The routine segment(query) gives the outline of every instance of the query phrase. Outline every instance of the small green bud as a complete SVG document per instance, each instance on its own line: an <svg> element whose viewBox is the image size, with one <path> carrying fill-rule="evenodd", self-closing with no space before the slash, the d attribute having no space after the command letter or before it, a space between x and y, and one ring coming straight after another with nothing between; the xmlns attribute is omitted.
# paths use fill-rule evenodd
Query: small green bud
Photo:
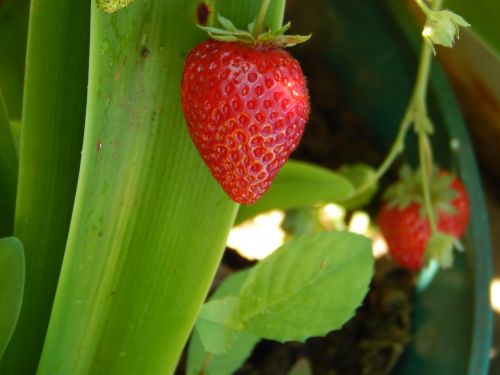
<svg viewBox="0 0 500 375"><path fill-rule="evenodd" d="M459 39L459 27L468 27L471 25L460 16L448 10L441 10L439 11L431 11L428 16L423 30L422 35L435 54L435 50L434 45L440 45L451 48L453 45L455 38Z"/></svg>
<svg viewBox="0 0 500 375"><path fill-rule="evenodd" d="M103 11L107 13L114 13L127 6L132 3L133 0L96 0L97 2L97 7Z"/></svg>

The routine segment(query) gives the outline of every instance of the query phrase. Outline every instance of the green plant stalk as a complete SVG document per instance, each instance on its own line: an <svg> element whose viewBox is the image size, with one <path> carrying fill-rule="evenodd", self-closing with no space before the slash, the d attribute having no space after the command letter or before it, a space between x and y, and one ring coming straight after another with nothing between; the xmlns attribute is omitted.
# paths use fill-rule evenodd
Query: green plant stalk
<svg viewBox="0 0 500 375"><path fill-rule="evenodd" d="M252 31L252 35L256 38L258 38L258 37L261 32L261 31L266 14L270 4L270 0L262 0L260 8Z"/></svg>
<svg viewBox="0 0 500 375"><path fill-rule="evenodd" d="M422 179L422 183L424 199L424 203L426 214L433 234L437 231L436 216L434 208L432 204L430 189L431 180L432 176L433 165L429 142L427 134L424 132L420 131L418 132L419 154L420 164Z"/></svg>
<svg viewBox="0 0 500 375"><path fill-rule="evenodd" d="M393 164L396 159L404 150L405 145L404 142L408 131L411 125L420 123L422 119L427 118L427 112L426 97L429 78L432 61L432 52L428 45L423 43L421 51L415 83L409 103L399 127L398 133L395 140L383 162L377 169L371 179L361 186L353 193L353 197L357 196L374 186ZM427 5L421 0L416 0L417 3L426 14L430 11ZM432 10L439 10L443 0L434 0ZM420 134L419 129L415 130ZM426 129L421 129L423 133ZM429 154L426 150L424 154ZM423 136L428 137L425 133ZM432 166L432 158L430 163Z"/></svg>
<svg viewBox="0 0 500 375"><path fill-rule="evenodd" d="M425 2L424 0L415 0L417 4L425 15L427 16L431 13L431 9L429 7Z"/></svg>
<svg viewBox="0 0 500 375"><path fill-rule="evenodd" d="M373 177L367 181L358 188L353 192L352 197L353 198L358 196L365 192L374 186L387 171L391 166L399 155L404 151L404 144L407 132L410 127L412 123L411 118L411 112L412 106L409 106L400 124L397 136L387 155L384 160L374 173Z"/></svg>
<svg viewBox="0 0 500 375"><path fill-rule="evenodd" d="M5 237L12 234L13 229L15 206L17 180L18 158L12 134L7 111L1 90L0 92L0 214L0 238Z"/></svg>
<svg viewBox="0 0 500 375"><path fill-rule="evenodd" d="M129 374L168 374L173 372L219 263L237 209L210 175L190 140L181 110L179 86L185 54L198 42L207 37L196 27L196 0L135 2L113 15L104 14L92 4L89 91L82 161L75 205L62 272L42 357L38 370L38 375ZM250 7L253 13L246 13L235 2L226 8L217 3L214 10L240 23L252 21L256 7ZM275 13L276 23L281 23L282 14Z"/></svg>
<svg viewBox="0 0 500 375"><path fill-rule="evenodd" d="M416 103L415 108L417 109L415 121L415 130L418 136L419 158L422 180L422 187L424 198L424 205L429 224L433 233L437 232L436 215L432 202L431 193L431 182L434 166L432 155L432 149L428 138L429 129L425 129L422 125L429 124L426 100L427 90L432 60L432 53L431 49L427 43L423 43L421 53L422 73L417 79L416 92L415 97ZM426 4L420 0L416 0L424 13L428 16L430 11ZM442 5L442 0L435 0L432 5L432 11L436 11L440 9Z"/></svg>
<svg viewBox="0 0 500 375"><path fill-rule="evenodd" d="M89 16L88 1L82 0L67 2L56 0L38 0L32 2L29 25L24 95L19 163L19 175L14 228L14 232L24 245L26 264L26 281L24 299L19 321L2 363L3 374L10 375L34 374L38 363L45 335L56 287L68 232L76 185L83 133L88 62L88 46Z"/></svg>

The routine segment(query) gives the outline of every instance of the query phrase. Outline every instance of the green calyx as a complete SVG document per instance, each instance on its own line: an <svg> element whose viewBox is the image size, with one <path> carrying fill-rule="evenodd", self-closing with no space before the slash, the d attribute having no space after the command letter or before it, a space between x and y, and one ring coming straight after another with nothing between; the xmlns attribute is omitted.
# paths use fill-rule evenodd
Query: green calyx
<svg viewBox="0 0 500 375"><path fill-rule="evenodd" d="M440 232L436 232L431 235L428 241L426 247L426 252L425 252L427 260L434 260L438 263L441 268L446 269L451 268L454 259L453 252L454 247L457 240L450 235Z"/></svg>
<svg viewBox="0 0 500 375"><path fill-rule="evenodd" d="M240 30L236 28L232 22L219 14L216 17L222 28L218 28L210 26L205 26L197 25L203 30L207 32L211 39L226 42L238 42L251 45L269 45L282 48L296 45L307 41L311 36L311 34L305 36L299 35L285 35L285 32L289 30L291 26L290 22L287 23L278 30L275 31L267 30L263 32L255 32L255 21L248 25L248 30Z"/></svg>
<svg viewBox="0 0 500 375"><path fill-rule="evenodd" d="M454 259L454 251L455 249L461 252L465 251L463 246L459 240L448 234L438 231L433 233L429 239L426 246L425 255L427 264L432 260L436 261L439 266L444 269L448 269L452 267Z"/></svg>
<svg viewBox="0 0 500 375"><path fill-rule="evenodd" d="M459 31L460 27L470 27L470 24L463 18L459 15L448 10L441 10L437 11L431 11L428 13L426 22L421 35L431 48L434 54L436 54L434 46L439 45L451 48L455 40L459 38Z"/></svg>
<svg viewBox="0 0 500 375"><path fill-rule="evenodd" d="M409 166L405 165L400 169L399 176L399 180L388 188L384 194L384 198L388 203L389 207L395 207L402 211L412 203L416 203L421 207L420 212L420 217L426 217L423 187L422 186L422 178L420 169L413 171ZM432 178L430 182L431 203L434 210L438 212L443 212L449 215L453 215L457 212L455 208L451 203L458 193L450 187L455 177L446 173L440 173L436 167L432 173Z"/></svg>

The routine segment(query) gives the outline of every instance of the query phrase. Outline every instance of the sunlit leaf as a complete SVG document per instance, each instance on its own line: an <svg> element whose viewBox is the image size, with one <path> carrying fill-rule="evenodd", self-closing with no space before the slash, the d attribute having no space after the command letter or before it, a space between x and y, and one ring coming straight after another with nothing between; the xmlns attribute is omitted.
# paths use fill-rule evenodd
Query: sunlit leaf
<svg viewBox="0 0 500 375"><path fill-rule="evenodd" d="M338 329L354 315L356 308L360 306L368 288L373 270L373 257L371 251L371 240L350 232L324 232L317 234L299 237L289 241L274 253L250 269L238 296L225 297L205 304L200 315L197 326L205 350L209 352L223 352L229 349L234 342L238 331L252 334L256 336L281 342L290 341L301 341L314 336L322 336L333 330Z"/></svg>
<svg viewBox="0 0 500 375"><path fill-rule="evenodd" d="M370 239L347 232L325 232L318 234L297 238L288 242L275 252L252 268L240 292L239 315L243 331L265 338L280 341L302 341L313 336L322 336L331 331L340 328L354 313L366 294L373 270L373 259Z"/></svg>

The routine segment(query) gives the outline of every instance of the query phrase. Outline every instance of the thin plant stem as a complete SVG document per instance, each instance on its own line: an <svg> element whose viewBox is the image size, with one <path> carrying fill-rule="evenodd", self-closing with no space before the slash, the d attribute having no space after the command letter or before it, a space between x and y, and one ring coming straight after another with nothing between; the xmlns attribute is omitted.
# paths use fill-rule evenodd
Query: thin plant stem
<svg viewBox="0 0 500 375"><path fill-rule="evenodd" d="M426 213L428 218L432 233L436 233L437 231L436 218L434 209L432 203L430 188L430 179L432 175L433 164L431 150L427 134L423 132L419 132L418 136L419 142L419 152L420 164L422 180L422 184L424 199L424 204Z"/></svg>
<svg viewBox="0 0 500 375"><path fill-rule="evenodd" d="M262 0L260 8L252 31L252 35L256 38L258 37L261 31L264 20L271 1L272 0Z"/></svg>
<svg viewBox="0 0 500 375"><path fill-rule="evenodd" d="M358 188L353 194L353 196L357 196L364 192L370 188L385 174L397 157L404 149L404 141L408 130L412 122L408 111L400 125L397 137L390 150L383 162L379 167L374 174L372 178Z"/></svg>
<svg viewBox="0 0 500 375"><path fill-rule="evenodd" d="M388 154L371 179L358 188L352 196L357 196L372 187L387 171L391 166L395 160L404 150L404 141L408 130L411 124L415 122L416 117L424 114L426 110L425 103L425 96L432 58L429 47L424 45L421 52L415 85L408 105L406 111L400 124L397 136Z"/></svg>
<svg viewBox="0 0 500 375"><path fill-rule="evenodd" d="M420 8L427 17L431 11L431 10L427 4L422 0L415 0L415 1Z"/></svg>
<svg viewBox="0 0 500 375"><path fill-rule="evenodd" d="M411 124L424 123L418 120L427 117L427 108L425 100L426 96L432 60L432 51L427 44L424 43L421 50L416 78L412 94L408 105L402 120L399 126L399 130L395 140L385 159L375 172L373 177L356 189L352 196L353 197L357 196L369 189L386 173L396 159L404 151L404 141L408 130ZM430 11L439 10L443 0L434 0L431 10L423 0L415 0L427 16ZM429 163L432 165L432 155Z"/></svg>
<svg viewBox="0 0 500 375"><path fill-rule="evenodd" d="M427 44L423 44L421 54L422 59L425 63L424 67L426 78L418 77L416 88L416 98L419 111L417 115L419 120L415 122L415 130L418 134L419 156L420 167L421 169L422 187L424 198L424 204L426 213L432 233L437 233L436 215L432 203L431 190L430 186L434 167L432 151L428 136L428 129L423 128L423 124L429 124L427 112L426 96L432 58L432 50ZM442 0L435 0L432 6L432 11L440 10L442 4ZM429 15L429 9L426 4L423 4L427 7L427 11L422 7L422 0L416 0L426 15Z"/></svg>

